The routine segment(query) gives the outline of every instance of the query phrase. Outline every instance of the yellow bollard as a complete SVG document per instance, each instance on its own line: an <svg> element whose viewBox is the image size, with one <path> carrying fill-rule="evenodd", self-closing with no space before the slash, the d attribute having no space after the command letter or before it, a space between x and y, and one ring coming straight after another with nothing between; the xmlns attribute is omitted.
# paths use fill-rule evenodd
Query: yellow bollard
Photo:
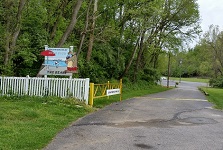
<svg viewBox="0 0 223 150"><path fill-rule="evenodd" d="M110 82L108 80L107 85L106 91L108 89L110 89L110 83L109 85ZM109 96L107 96L107 99L109 99ZM106 95L107 95L107 94L106 93Z"/></svg>
<svg viewBox="0 0 223 150"><path fill-rule="evenodd" d="M120 79L120 88L119 86L120 90L120 102L122 99L122 79Z"/></svg>
<svg viewBox="0 0 223 150"><path fill-rule="evenodd" d="M89 100L89 104L92 108L93 104L94 92L94 83L90 83L90 91Z"/></svg>

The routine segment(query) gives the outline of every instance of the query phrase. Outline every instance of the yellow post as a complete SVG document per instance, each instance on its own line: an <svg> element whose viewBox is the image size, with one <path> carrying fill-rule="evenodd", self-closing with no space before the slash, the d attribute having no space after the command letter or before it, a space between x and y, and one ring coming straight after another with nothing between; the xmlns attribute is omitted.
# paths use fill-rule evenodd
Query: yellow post
<svg viewBox="0 0 223 150"><path fill-rule="evenodd" d="M107 85L107 89L106 90L110 89L110 83L109 85L110 82L108 80ZM107 96L107 99L109 99L109 96ZM107 94L107 93L106 92L106 94Z"/></svg>
<svg viewBox="0 0 223 150"><path fill-rule="evenodd" d="M93 104L94 92L94 83L90 83L90 91L89 100L89 104L92 108Z"/></svg>
<svg viewBox="0 0 223 150"><path fill-rule="evenodd" d="M120 102L122 99L122 79L120 79Z"/></svg>

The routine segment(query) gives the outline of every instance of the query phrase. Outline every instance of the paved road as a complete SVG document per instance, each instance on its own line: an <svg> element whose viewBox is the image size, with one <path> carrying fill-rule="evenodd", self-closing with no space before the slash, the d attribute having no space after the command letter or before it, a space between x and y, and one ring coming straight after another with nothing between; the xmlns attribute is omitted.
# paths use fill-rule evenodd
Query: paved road
<svg viewBox="0 0 223 150"><path fill-rule="evenodd" d="M164 92L141 97L133 98L119 103L115 103L83 118L74 123L69 127L57 135L57 136L44 150L148 150L223 150L223 112L218 110L212 109L212 105L208 102L203 94L196 87L202 85L197 83L181 82L178 88Z"/></svg>

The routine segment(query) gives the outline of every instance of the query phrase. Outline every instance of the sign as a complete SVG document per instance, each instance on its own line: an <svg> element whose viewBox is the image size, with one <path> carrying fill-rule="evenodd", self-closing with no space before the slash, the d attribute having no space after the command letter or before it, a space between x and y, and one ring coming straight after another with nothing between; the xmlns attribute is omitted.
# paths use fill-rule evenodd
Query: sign
<svg viewBox="0 0 223 150"><path fill-rule="evenodd" d="M77 67L77 60L76 53L73 52L73 46L70 47L72 48L49 48L46 44L45 49L42 53L41 51L41 55L45 56L45 59L43 65L42 63L42 68L39 73L41 75L63 75L72 76L72 73L77 73L78 68ZM55 55L48 55L47 51L48 52L50 52Z"/></svg>
<svg viewBox="0 0 223 150"><path fill-rule="evenodd" d="M67 67L61 67L49 66L45 66L40 72L41 75L61 75L68 76L72 76L72 73L69 73L66 71Z"/></svg>
<svg viewBox="0 0 223 150"><path fill-rule="evenodd" d="M66 61L66 58L69 52L69 48L49 48L47 49L51 51L56 55L52 56L48 56L50 57L45 56L45 60L44 65L50 66L61 67L67 67L67 65L65 61Z"/></svg>
<svg viewBox="0 0 223 150"><path fill-rule="evenodd" d="M120 89L108 89L106 92L107 97L108 96L113 95L120 94Z"/></svg>

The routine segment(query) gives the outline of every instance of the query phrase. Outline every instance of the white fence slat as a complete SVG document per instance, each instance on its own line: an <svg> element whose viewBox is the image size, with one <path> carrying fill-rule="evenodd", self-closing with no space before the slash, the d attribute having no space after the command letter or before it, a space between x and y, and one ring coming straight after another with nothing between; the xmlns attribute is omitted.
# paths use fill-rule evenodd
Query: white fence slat
<svg viewBox="0 0 223 150"><path fill-rule="evenodd" d="M67 86L68 80L66 79L67 80L63 80L63 87L62 85L63 89L63 97L66 97L66 95L69 95L67 91Z"/></svg>
<svg viewBox="0 0 223 150"><path fill-rule="evenodd" d="M58 85L59 81L57 78L54 86L55 91L54 89L55 93L55 95L58 95L59 91L58 93L58 87L55 85Z"/></svg>

